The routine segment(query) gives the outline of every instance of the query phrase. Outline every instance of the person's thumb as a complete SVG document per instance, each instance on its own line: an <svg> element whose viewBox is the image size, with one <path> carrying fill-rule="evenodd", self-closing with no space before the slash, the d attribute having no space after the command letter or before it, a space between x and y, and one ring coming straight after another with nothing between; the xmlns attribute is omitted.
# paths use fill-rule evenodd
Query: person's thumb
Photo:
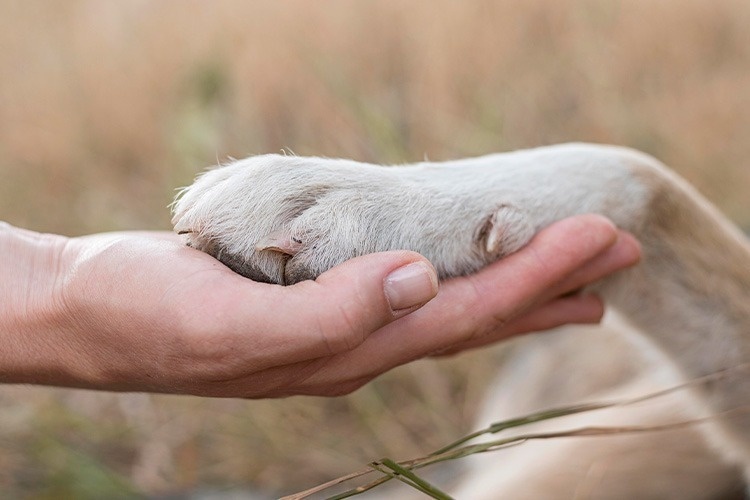
<svg viewBox="0 0 750 500"><path fill-rule="evenodd" d="M328 355L351 349L362 343L368 335L395 320L418 309L435 297L438 291L437 275L432 265L421 254L405 251L391 251L361 256L348 261L322 274L314 281L301 282L291 287L298 293L297 297L307 304L313 300L316 307L297 309L302 314L312 314L314 318L306 318L306 322L317 326L318 342L324 350L318 355Z"/></svg>

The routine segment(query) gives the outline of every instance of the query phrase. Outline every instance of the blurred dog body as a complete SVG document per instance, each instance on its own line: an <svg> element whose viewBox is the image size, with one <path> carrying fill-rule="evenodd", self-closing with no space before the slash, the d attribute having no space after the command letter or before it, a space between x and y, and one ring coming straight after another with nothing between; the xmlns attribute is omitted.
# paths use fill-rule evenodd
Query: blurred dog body
<svg viewBox="0 0 750 500"><path fill-rule="evenodd" d="M659 431L535 440L493 452L468 457L461 462L460 484L451 491L458 499L491 500L498 498L529 499L690 499L745 498L741 468L729 463L702 433L699 425ZM684 380L663 356L644 341L620 315L610 310L601 325L570 326L547 332L513 339L498 348L501 359L495 379L489 386L475 428L482 429L493 423L557 407L580 403L625 401L679 386ZM693 393L682 390L655 399L558 418L504 431L490 437L497 438L589 428L662 426L704 418L710 414Z"/></svg>

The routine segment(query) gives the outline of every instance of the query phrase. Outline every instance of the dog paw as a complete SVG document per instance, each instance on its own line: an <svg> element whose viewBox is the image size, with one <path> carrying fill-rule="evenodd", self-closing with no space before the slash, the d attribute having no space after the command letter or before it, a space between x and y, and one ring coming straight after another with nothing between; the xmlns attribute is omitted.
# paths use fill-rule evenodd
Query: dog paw
<svg viewBox="0 0 750 500"><path fill-rule="evenodd" d="M359 255L382 251L404 249L419 252L431 261L442 278L467 274L524 246L537 230L522 209L512 204L478 198L469 190L456 189L454 183L410 167L383 167L343 160L265 155L250 158L206 172L180 194L173 207L175 231L183 235L188 245L208 253L236 272L256 281L287 284L314 278L337 264Z"/></svg>

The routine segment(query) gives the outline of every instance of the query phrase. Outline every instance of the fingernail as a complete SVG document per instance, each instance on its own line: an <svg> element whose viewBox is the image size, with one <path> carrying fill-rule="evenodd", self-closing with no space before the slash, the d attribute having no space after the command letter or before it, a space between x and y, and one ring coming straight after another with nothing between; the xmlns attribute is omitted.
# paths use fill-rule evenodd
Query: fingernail
<svg viewBox="0 0 750 500"><path fill-rule="evenodd" d="M434 297L438 290L438 283L436 274L433 268L425 262L417 262L398 268L384 279L384 290L391 309L397 311L423 305Z"/></svg>

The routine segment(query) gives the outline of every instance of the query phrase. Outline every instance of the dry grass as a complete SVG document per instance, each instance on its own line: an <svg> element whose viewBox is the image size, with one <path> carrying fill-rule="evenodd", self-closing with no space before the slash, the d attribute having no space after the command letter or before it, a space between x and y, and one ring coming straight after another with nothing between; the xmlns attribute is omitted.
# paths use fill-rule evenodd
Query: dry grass
<svg viewBox="0 0 750 500"><path fill-rule="evenodd" d="M750 30L750 4L741 0L525 1L489 2L416 1L302 2L83 0L1 0L0 13L0 218L21 226L68 234L117 229L169 227L167 207L176 186L187 184L198 170L228 156L239 157L289 147L299 154L351 157L381 162L441 159L571 140L610 142L642 148L674 166L744 227L750 227ZM489 370L486 353L448 362L425 362L399 370L350 397L329 401L297 398L278 402L223 401L8 387L0 392L0 489L28 498L98 497L115 492L172 492L208 484L253 484L289 492L335 476L370 458L411 456L440 446L464 432Z"/></svg>

